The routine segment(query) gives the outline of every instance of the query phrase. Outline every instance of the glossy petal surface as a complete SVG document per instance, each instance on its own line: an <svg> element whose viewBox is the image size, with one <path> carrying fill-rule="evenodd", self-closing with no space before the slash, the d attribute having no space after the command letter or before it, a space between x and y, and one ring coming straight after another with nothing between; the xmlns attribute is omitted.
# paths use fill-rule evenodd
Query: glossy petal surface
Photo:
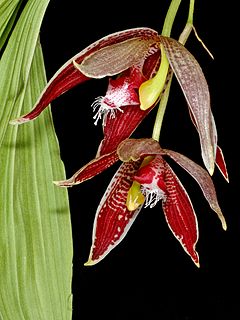
<svg viewBox="0 0 240 320"><path fill-rule="evenodd" d="M192 204L186 191L182 185L178 178L168 164L165 161L165 181L167 190L167 194L166 199L162 203L164 213L169 227L174 235L181 244L185 251L189 254L196 265L199 266L199 259L198 254L195 249L196 244L198 240L198 227L197 220Z"/></svg>
<svg viewBox="0 0 240 320"><path fill-rule="evenodd" d="M77 171L72 177L67 180L57 181L55 181L55 184L62 187L69 187L74 185L79 184L94 177L98 174L102 172L111 166L117 161L120 159L118 157L115 151L114 153L104 155L96 158L92 160L84 166Z"/></svg>
<svg viewBox="0 0 240 320"><path fill-rule="evenodd" d="M96 213L93 230L92 245L88 261L85 265L93 265L101 260L114 248L122 241L140 211L141 207L134 211L129 211L126 206L126 202L128 191L132 183L132 177L138 168L140 164L139 162L131 162L127 163L123 163L118 170L111 181L101 201Z"/></svg>
<svg viewBox="0 0 240 320"><path fill-rule="evenodd" d="M100 155L111 152L114 150L116 150L119 144L120 143L131 135L142 121L146 117L150 110L144 111L140 110L139 106L126 106L123 113L118 112L115 118L111 118L108 114L105 121L104 132L104 138L99 146L98 155Z"/></svg>

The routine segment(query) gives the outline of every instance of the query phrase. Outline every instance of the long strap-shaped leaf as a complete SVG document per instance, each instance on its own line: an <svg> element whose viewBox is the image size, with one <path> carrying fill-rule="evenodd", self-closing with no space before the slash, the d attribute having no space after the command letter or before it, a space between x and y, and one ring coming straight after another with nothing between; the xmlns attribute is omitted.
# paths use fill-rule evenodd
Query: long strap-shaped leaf
<svg viewBox="0 0 240 320"><path fill-rule="evenodd" d="M64 168L59 155L59 148L51 117L50 109L46 111L40 121L19 127L14 127L8 124L11 115L29 111L46 83L42 53L38 38L41 22L49 1L29 0L13 32L0 62L0 181L0 318L7 320L17 319L22 320L30 319L39 320L70 320L72 315L71 292L72 270L72 241L70 217L68 198L66 190L55 186L52 181L61 178L65 175Z"/></svg>
<svg viewBox="0 0 240 320"><path fill-rule="evenodd" d="M10 32L17 15L18 11L23 0L15 0L11 1L7 0L0 0L0 50L1 50L6 40L8 35Z"/></svg>

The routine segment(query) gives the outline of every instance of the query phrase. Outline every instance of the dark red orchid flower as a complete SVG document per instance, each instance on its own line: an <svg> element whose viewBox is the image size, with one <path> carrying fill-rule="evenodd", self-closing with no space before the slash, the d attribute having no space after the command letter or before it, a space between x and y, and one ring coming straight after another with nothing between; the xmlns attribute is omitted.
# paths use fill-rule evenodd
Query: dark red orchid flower
<svg viewBox="0 0 240 320"><path fill-rule="evenodd" d="M174 72L188 103L190 114L199 134L203 161L209 173L213 174L217 150L217 137L215 125L210 106L208 85L201 68L196 60L188 50L176 40L160 35L156 31L149 28L134 28L111 34L95 42L66 62L49 81L31 112L17 119L11 121L12 124L20 124L34 119L55 99L68 90L92 78L99 79L105 77L110 77L106 96L96 98L92 105L95 112L95 124L103 117L103 125L104 137L99 147L97 156L101 156L115 151L119 143L130 136L143 119L156 104L159 100L160 96L164 89L164 83L160 84L163 88L154 100L150 100L150 105L145 105L140 101L147 100L143 93L139 97L140 88L149 80L154 79L161 66L163 53L167 58L170 65L169 73ZM148 96L155 95L154 90L159 90L155 87L147 90ZM163 81L166 85L168 79L167 74ZM113 80L111 76L117 76Z"/></svg>
<svg viewBox="0 0 240 320"><path fill-rule="evenodd" d="M163 211L170 229L197 266L199 266L199 258L195 248L198 238L198 227L195 213L187 192L165 159L168 156L174 160L196 180L211 208L216 212L222 223L223 229L226 229L226 222L219 206L214 185L210 176L206 170L188 158L174 151L161 148L158 142L152 139L126 139L117 147L117 152L111 154L113 161L120 160L123 162L112 179L100 203L96 213L93 231L93 240L91 249L89 259L86 265L93 265L100 261L114 248L118 245L125 236L141 209L143 205L152 207L156 205L158 201L162 200ZM90 171L91 176L100 170L93 160L88 166L84 167L79 175L83 181L87 179ZM72 186L72 181L63 181L55 182L59 186ZM100 166L104 167L105 163L104 159L107 155L101 157ZM134 182L139 184L139 189L135 190ZM221 169L227 173L224 162ZM150 157L150 159L143 166L144 160ZM137 206L133 204L137 199Z"/></svg>
<svg viewBox="0 0 240 320"><path fill-rule="evenodd" d="M196 179L212 209L216 211L225 230L226 224L217 201L214 185L208 173L212 174L216 163L223 175L228 180L227 172L222 152L217 143L217 131L211 110L208 86L202 70L197 61L185 47L174 39L160 35L154 30L147 28L136 28L114 33L95 42L66 62L50 80L33 108L29 113L11 121L12 124L21 124L37 118L44 109L55 99L68 90L88 80L109 77L109 83L105 96L96 98L92 105L94 114L95 125L102 119L104 137L99 146L96 157L78 171L68 180L54 182L59 186L73 186L93 177L109 167L119 160L123 162L111 182L98 207L94 224L92 249L87 265L95 264L106 256L124 237L144 204L151 207L161 200L165 217L170 228L185 250L196 264L200 262L195 247L198 237L198 230L196 217L190 200L184 188L173 171L165 160L166 155L171 157ZM189 109L190 116L199 134L203 161L208 172L186 157L170 150L161 149L158 143L151 139L134 140L128 139L146 116L157 104L172 72L174 73L184 93ZM150 162L146 163L148 156L152 157Z"/></svg>

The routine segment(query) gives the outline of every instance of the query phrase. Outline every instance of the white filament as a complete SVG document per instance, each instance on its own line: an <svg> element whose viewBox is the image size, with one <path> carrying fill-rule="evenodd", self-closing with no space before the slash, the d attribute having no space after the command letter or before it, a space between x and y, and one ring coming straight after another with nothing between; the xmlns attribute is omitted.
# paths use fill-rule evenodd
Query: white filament
<svg viewBox="0 0 240 320"><path fill-rule="evenodd" d="M160 200L165 199L165 193L159 188L150 189L150 188L143 186L141 186L141 190L146 199L145 200L145 208L148 207L153 208Z"/></svg>
<svg viewBox="0 0 240 320"><path fill-rule="evenodd" d="M94 125L97 125L98 121L102 119L102 115L103 116L107 114L110 113L110 118L112 119L116 117L116 112L119 111L123 113L123 110L119 107L117 106L111 107L107 104L103 102L104 97L102 96L98 96L91 105L92 109L93 107L93 112L97 111L95 112L97 113L93 116L94 121L95 119ZM105 125L105 121L103 121L103 125ZM97 109L99 110L96 111L96 108Z"/></svg>

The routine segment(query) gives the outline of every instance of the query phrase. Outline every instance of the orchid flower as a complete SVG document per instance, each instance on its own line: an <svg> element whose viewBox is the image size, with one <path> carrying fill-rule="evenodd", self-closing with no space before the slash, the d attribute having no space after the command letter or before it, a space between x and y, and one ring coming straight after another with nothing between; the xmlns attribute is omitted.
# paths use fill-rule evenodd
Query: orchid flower
<svg viewBox="0 0 240 320"><path fill-rule="evenodd" d="M95 218L93 230L92 243L89 258L85 265L92 265L97 263L103 259L110 251L118 245L125 236L144 205L153 208L161 199L164 214L169 227L172 232L184 249L190 256L195 264L199 267L199 259L198 254L195 248L198 238L198 230L197 219L190 199L185 189L165 159L165 158L170 157L176 162L196 180L210 206L217 214L221 221L223 229L226 230L226 222L219 206L214 185L210 176L206 170L185 156L174 151L161 148L158 142L153 139L126 139L117 147L117 158L123 162L112 179L98 207ZM139 197L143 199L136 208L132 210L131 197L129 199L129 193L134 182L139 183L141 186ZM68 186L68 183L66 181L56 183L60 186ZM142 160L151 157L146 165L142 165ZM99 170L92 166L90 170ZM86 175L89 173L83 170Z"/></svg>
<svg viewBox="0 0 240 320"><path fill-rule="evenodd" d="M17 119L11 121L11 124L20 124L36 119L51 102L65 92L78 85L88 80L109 77L108 87L105 96L97 97L92 104L95 125L102 120L103 130L103 138L98 148L96 157L80 169L68 180L56 181L55 184L62 187L69 187L90 179L108 168L119 160L123 162L111 181L97 209L93 230L93 239L89 259L86 265L92 265L103 259L125 236L143 206L154 207L161 199L164 214L169 227L196 265L199 265L199 258L195 248L198 238L197 218L187 192L165 159L165 157L170 157L186 170L199 184L207 201L211 207L218 215L222 223L223 228L226 229L226 223L218 203L214 186L210 176L214 172L215 162L227 181L228 176L223 154L217 143L217 132L210 104L210 97L207 82L200 66L191 53L178 41L166 36L160 35L155 30L148 28L134 28L111 34L93 43L65 63L50 80L31 111ZM162 149L157 141L153 139L134 140L129 138L142 121L160 100L173 73L176 76L187 102L191 119L199 134L202 158L208 172L188 158L174 151Z"/></svg>
<svg viewBox="0 0 240 320"><path fill-rule="evenodd" d="M104 137L98 149L97 156L102 156L116 150L119 143L130 136L145 117L160 99L168 80L168 76L172 71L179 82L188 105L191 118L198 131L204 164L211 175L213 174L217 150L217 134L213 116L211 111L208 85L202 70L197 61L187 49L178 41L166 36L160 35L155 30L143 27L130 29L108 35L90 45L65 63L50 80L33 108L29 113L11 121L11 124L20 124L34 119L55 99L68 90L90 79L99 79L105 77L110 77L106 95L98 98L91 104L95 113L95 125L103 117L103 129Z"/></svg>

